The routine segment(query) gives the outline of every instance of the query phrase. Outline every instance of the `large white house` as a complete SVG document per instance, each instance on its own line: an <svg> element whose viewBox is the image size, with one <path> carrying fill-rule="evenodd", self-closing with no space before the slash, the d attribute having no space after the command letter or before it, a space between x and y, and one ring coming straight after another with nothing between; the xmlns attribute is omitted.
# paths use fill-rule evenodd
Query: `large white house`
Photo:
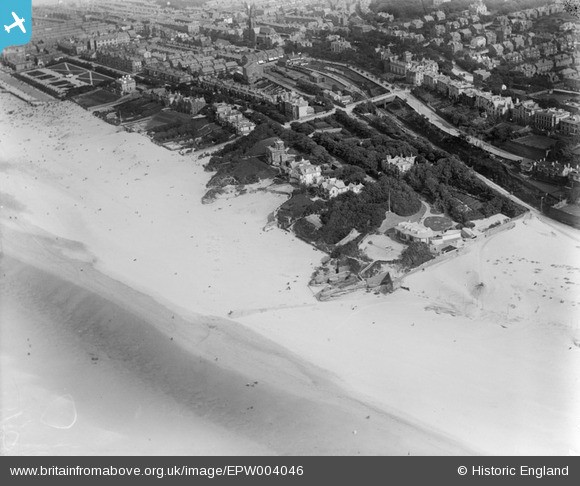
<svg viewBox="0 0 580 486"><path fill-rule="evenodd" d="M401 222L395 226L396 233L401 240L417 242L430 243L431 239L436 234L429 228L427 228L420 224L416 222Z"/></svg>
<svg viewBox="0 0 580 486"><path fill-rule="evenodd" d="M415 163L416 156L410 156L406 157L402 156L394 156L396 157L387 156L387 158L382 162L383 170L389 165L393 165L397 167L401 173L408 172Z"/></svg>
<svg viewBox="0 0 580 486"><path fill-rule="evenodd" d="M301 184L308 185L318 185L322 179L321 167L312 164L307 160L302 160L298 161L294 161L290 162L288 170L289 176L292 179L298 180Z"/></svg>

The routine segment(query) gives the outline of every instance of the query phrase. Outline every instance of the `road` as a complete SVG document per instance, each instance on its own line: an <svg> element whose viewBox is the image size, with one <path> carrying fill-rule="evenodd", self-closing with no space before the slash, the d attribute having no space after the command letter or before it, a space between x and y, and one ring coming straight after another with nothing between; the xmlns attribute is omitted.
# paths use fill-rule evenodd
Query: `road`
<svg viewBox="0 0 580 486"><path fill-rule="evenodd" d="M436 126L446 133L453 136L458 137L462 134L466 135L466 138L469 143L486 151L491 154L504 158L508 160L519 161L523 158L494 146L475 137L468 136L462 132L438 115L437 113L411 94L409 90L403 90L392 85L361 69L357 68L341 63L334 63L349 68L362 76L391 91L387 96L391 95L396 96L407 102L410 107L419 114L426 116L430 123ZM523 207L530 211L531 215L540 219L547 224L557 227L561 230L567 228L566 226L556 222L550 218L544 215L540 211L512 194L508 191L492 181L478 173L474 170L474 174L483 182L491 188ZM374 97L376 98L364 100L348 105L344 111L351 115L354 108L361 103L374 100L382 97ZM335 113L336 109L315 115L299 121L308 121L318 118L328 116Z"/></svg>
<svg viewBox="0 0 580 486"><path fill-rule="evenodd" d="M494 155L513 161L521 161L522 157L513 154L504 150L498 148L476 137L470 136L459 130L444 119L424 103L411 94L409 90L402 89L395 86L362 69L347 64L335 62L335 64L347 67L361 76L390 91L392 95L396 96L407 102L412 109L421 115L426 116L430 123L436 126L446 133L453 136L458 137L463 134L469 143L486 151Z"/></svg>
<svg viewBox="0 0 580 486"><path fill-rule="evenodd" d="M440 116L423 102L419 100L409 92L405 91L397 91L397 96L406 101L409 106L420 115L424 115L429 121L429 122L448 134L457 137L464 135L469 143L474 146L478 147L494 155L513 161L521 161L522 157L511 153L494 146L476 137L470 136L456 128Z"/></svg>
<svg viewBox="0 0 580 486"><path fill-rule="evenodd" d="M457 137L463 134L471 145L481 148L491 154L513 161L519 161L523 158L494 146L475 137L467 135L449 123L424 103L411 94L409 90L404 90L396 87L359 68L340 63L335 63L351 69L358 74L383 87L392 93L348 105L345 111L350 115L355 106L366 101L379 101L375 98L381 98L391 96L396 96L403 100L416 112L426 117L430 123L436 126L447 134ZM528 209L536 216L545 219L539 211L483 176L475 172L476 176L490 187L507 197L518 204Z"/></svg>
<svg viewBox="0 0 580 486"><path fill-rule="evenodd" d="M300 123L304 123L320 118L326 117L335 114L336 110L336 108L331 109L333 110L318 113L302 118L298 120L293 120L284 124L284 128L289 129L291 128L291 124L295 122ZM351 111L352 113L352 108Z"/></svg>

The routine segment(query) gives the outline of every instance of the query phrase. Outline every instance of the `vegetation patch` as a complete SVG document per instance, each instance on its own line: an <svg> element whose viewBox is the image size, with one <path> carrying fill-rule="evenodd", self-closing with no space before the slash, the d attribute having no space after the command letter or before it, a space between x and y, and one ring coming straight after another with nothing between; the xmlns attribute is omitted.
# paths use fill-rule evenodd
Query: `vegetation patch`
<svg viewBox="0 0 580 486"><path fill-rule="evenodd" d="M220 167L215 175L208 182L207 187L222 187L226 185L245 185L259 182L261 180L271 178L275 176L277 171L264 162L256 158L250 158L237 160L233 159Z"/></svg>
<svg viewBox="0 0 580 486"><path fill-rule="evenodd" d="M101 89L97 89L89 93L75 97L74 101L85 109L117 101L120 97L119 95L110 91L105 90Z"/></svg>
<svg viewBox="0 0 580 486"><path fill-rule="evenodd" d="M423 221L423 225L435 231L445 231L453 226L453 221L447 217L435 216L429 216Z"/></svg>
<svg viewBox="0 0 580 486"><path fill-rule="evenodd" d="M420 242L413 242L402 252L400 260L401 264L404 268L411 269L421 265L433 259L434 257L426 243Z"/></svg>

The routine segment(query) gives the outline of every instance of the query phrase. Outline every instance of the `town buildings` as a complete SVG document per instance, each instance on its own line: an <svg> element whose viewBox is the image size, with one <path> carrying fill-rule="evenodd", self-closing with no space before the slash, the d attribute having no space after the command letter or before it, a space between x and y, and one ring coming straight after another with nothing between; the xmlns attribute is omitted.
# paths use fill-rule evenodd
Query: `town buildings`
<svg viewBox="0 0 580 486"><path fill-rule="evenodd" d="M534 117L534 122L536 127L542 130L552 131L559 127L561 121L569 117L570 113L561 109L549 108L547 109L539 110L535 112Z"/></svg>
<svg viewBox="0 0 580 486"><path fill-rule="evenodd" d="M532 100L527 100L525 101L516 103L512 111L512 120L517 123L521 125L527 125L533 122L536 112L540 111L540 108L538 104Z"/></svg>
<svg viewBox="0 0 580 486"><path fill-rule="evenodd" d="M214 104L217 122L225 126L228 126L234 129L237 135L247 135L255 128L255 124L243 116L241 112L234 107L225 103Z"/></svg>
<svg viewBox="0 0 580 486"><path fill-rule="evenodd" d="M365 185L352 183L347 185L341 180L334 177L328 177L323 175L321 166L312 164L309 160L304 159L296 160L293 155L288 153L288 150L281 139L275 139L266 149L266 160L272 165L278 168L289 177L291 181L304 185L318 187L325 191L329 198L333 198L339 195L347 192L360 193Z"/></svg>
<svg viewBox="0 0 580 486"><path fill-rule="evenodd" d="M309 105L307 101L301 96L294 92L286 91L279 96L279 103L284 114L294 120L299 120L314 113L313 109Z"/></svg>

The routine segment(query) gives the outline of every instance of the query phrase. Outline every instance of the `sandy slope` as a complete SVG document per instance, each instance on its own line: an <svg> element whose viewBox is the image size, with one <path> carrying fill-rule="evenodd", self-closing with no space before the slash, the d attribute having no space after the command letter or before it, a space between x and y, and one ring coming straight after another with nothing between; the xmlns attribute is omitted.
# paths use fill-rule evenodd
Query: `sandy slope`
<svg viewBox="0 0 580 486"><path fill-rule="evenodd" d="M579 235L576 231L533 219L477 245L466 255L408 278L409 291L381 298L363 294L338 302L316 303L305 283L322 255L281 230L263 231L267 215L284 200L282 195L258 193L203 206L199 203L208 177L194 158L179 157L153 145L141 136L119 132L73 105L61 103L35 110L7 95L0 95L2 109L18 111L0 122L0 190L3 262L1 347L4 450L13 453L44 453L59 445L58 453L390 453L562 453L579 449L578 390L579 363L577 297ZM241 325L225 319L230 312Z"/></svg>

